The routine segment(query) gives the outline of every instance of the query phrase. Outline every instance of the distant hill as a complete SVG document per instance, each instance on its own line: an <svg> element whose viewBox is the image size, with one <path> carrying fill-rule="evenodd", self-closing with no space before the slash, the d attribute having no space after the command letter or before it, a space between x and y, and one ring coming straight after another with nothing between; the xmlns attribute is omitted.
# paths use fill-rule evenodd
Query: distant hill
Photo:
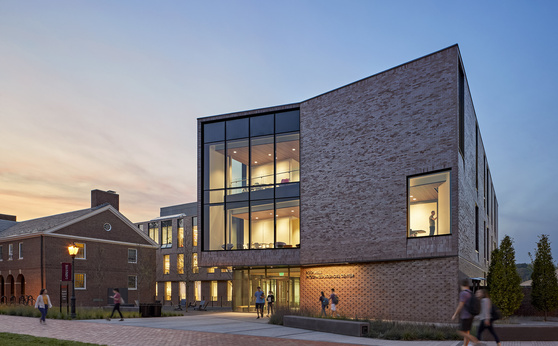
<svg viewBox="0 0 558 346"><path fill-rule="evenodd" d="M518 263L520 264L516 264L516 269L520 277L522 282L526 281L531 280L531 275L533 271L531 264L523 263Z"/></svg>

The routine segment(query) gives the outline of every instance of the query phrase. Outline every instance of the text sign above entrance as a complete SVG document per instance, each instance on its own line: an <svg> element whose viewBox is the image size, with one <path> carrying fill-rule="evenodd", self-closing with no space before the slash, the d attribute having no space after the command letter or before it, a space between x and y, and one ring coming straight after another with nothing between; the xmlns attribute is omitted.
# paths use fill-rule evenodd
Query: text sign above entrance
<svg viewBox="0 0 558 346"><path fill-rule="evenodd" d="M311 271L307 271L306 274L306 278L309 279L340 279L353 278L356 276L355 275L351 273L347 274L322 274L321 272Z"/></svg>

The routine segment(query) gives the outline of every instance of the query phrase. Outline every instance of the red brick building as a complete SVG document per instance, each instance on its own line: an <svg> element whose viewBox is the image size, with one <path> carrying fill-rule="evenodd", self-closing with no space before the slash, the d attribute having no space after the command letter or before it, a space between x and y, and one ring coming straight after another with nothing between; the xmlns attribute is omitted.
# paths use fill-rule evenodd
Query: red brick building
<svg viewBox="0 0 558 346"><path fill-rule="evenodd" d="M118 211L118 195L112 192L93 190L91 208L20 222L16 222L13 216L0 216L0 296L3 302L20 301L21 297L37 296L41 288L47 288L54 305L60 305L61 285L68 285L68 300L71 294L71 282L62 282L62 263L72 263L67 248L73 243L81 249L75 259L75 286L76 306L101 306L113 303L108 298L108 294L112 288L119 287L126 302L153 302L155 295L155 254L158 246Z"/></svg>

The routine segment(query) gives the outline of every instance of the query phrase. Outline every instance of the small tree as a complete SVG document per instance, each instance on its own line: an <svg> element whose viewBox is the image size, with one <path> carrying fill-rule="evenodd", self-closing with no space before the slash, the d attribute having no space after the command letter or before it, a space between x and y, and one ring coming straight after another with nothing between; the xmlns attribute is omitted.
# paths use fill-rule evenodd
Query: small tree
<svg viewBox="0 0 558 346"><path fill-rule="evenodd" d="M491 294L492 300L501 310L504 316L511 316L520 306L523 298L523 294L520 285L521 279L516 270L515 257L515 251L513 247L512 240L508 235L502 241L499 249L495 249L492 253L490 266L487 280L489 289Z"/></svg>
<svg viewBox="0 0 558 346"><path fill-rule="evenodd" d="M533 272L531 276L532 282L532 286L531 301L533 306L538 310L544 312L544 319L547 320L547 314L552 311L558 308L558 279L556 275L556 267L553 261L550 244L548 236L543 234L537 244L535 259L533 262Z"/></svg>

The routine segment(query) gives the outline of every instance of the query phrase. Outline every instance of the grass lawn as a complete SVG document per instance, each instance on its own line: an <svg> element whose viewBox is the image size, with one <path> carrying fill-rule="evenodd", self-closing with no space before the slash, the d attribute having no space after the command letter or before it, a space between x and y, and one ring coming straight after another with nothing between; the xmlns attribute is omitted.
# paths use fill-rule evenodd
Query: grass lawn
<svg viewBox="0 0 558 346"><path fill-rule="evenodd" d="M10 346L43 345L60 345L64 346L77 345L96 345L98 344L85 343L73 341L60 340L51 338L37 337L27 335L7 333L0 333L0 346Z"/></svg>

